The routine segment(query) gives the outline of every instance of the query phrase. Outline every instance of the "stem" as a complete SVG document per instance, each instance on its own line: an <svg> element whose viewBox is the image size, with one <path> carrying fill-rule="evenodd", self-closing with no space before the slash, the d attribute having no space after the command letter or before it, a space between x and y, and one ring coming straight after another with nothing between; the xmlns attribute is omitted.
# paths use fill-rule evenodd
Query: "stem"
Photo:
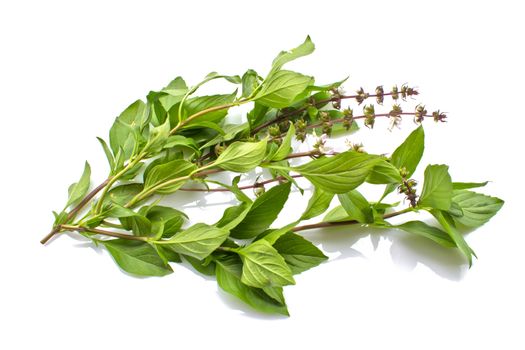
<svg viewBox="0 0 525 350"><path fill-rule="evenodd" d="M329 222L323 222L312 224L297 226L291 229L291 231L296 232L306 230L330 227L344 226L348 225L359 224L360 222L353 220L347 220L349 221ZM410 207L402 210L384 215L383 219L391 218L403 214L413 211L413 208Z"/></svg>
<svg viewBox="0 0 525 350"><path fill-rule="evenodd" d="M323 121L318 123L312 124L307 125L306 128L309 129L319 127L323 125ZM382 113L378 114L375 114L374 118L377 117L393 117L388 113ZM340 118L331 120L329 122L333 124L345 121L345 118ZM402 112L397 114L398 115L415 115L415 113L413 112ZM364 115L360 115L352 118L353 120L362 119L366 118L366 116ZM424 117L429 118L434 118L432 117L434 116L426 114L428 115L424 115Z"/></svg>
<svg viewBox="0 0 525 350"><path fill-rule="evenodd" d="M61 229L62 228L66 230L81 232L85 232L113 237L131 240L148 241L149 239L148 237L138 236L134 236L127 234L110 231L102 230L103 229L89 228L80 226L68 225L61 225Z"/></svg>
<svg viewBox="0 0 525 350"><path fill-rule="evenodd" d="M306 105L296 110L288 112L276 117L275 118L264 123L258 126L251 131L251 136L256 134L263 129L273 124L278 123L285 120L289 117L303 112L307 110L310 105ZM321 104L332 102L339 100L346 99L355 99L360 95L343 95L341 96L334 96L334 97L317 101L314 105L317 106ZM381 94L384 96L388 96L393 95L393 92ZM369 94L368 97L369 98L377 97L377 94Z"/></svg>
<svg viewBox="0 0 525 350"><path fill-rule="evenodd" d="M259 182L257 182L252 185L241 186L237 189L243 190L262 187L267 184L278 181L282 181L286 180L286 178L282 176L278 176L278 177L271 179ZM231 190L224 188L203 189L197 188L182 188L178 190L180 191L195 192L227 192ZM289 177L294 178L298 178L303 176L301 175L292 175Z"/></svg>
<svg viewBox="0 0 525 350"><path fill-rule="evenodd" d="M95 188L78 203L69 213L65 221L68 222L73 219L76 214L80 210L101 190L107 185L111 178L105 179L105 181ZM42 244L46 244L54 235L60 231L59 225L52 229L50 233L45 236L40 242Z"/></svg>
<svg viewBox="0 0 525 350"><path fill-rule="evenodd" d="M146 155L146 153L142 153L138 155L137 155L135 159L126 165L122 170L112 177L110 179L106 186L105 186L103 191L96 205L94 210L95 214L99 213L101 211L104 199L106 195L116 181L130 169L143 159Z"/></svg>

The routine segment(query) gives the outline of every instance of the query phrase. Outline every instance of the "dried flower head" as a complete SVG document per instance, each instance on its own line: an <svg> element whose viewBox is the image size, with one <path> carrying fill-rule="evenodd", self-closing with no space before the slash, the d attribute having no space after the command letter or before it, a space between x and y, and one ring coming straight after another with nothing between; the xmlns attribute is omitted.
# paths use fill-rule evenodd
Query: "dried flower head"
<svg viewBox="0 0 525 350"><path fill-rule="evenodd" d="M369 97L369 94L364 92L363 88L361 87L360 89L356 91L357 94L355 99L358 103L359 104L360 104Z"/></svg>
<svg viewBox="0 0 525 350"><path fill-rule="evenodd" d="M377 86L375 90L376 96L376 100L378 104L382 105L384 100L384 91L383 86Z"/></svg>

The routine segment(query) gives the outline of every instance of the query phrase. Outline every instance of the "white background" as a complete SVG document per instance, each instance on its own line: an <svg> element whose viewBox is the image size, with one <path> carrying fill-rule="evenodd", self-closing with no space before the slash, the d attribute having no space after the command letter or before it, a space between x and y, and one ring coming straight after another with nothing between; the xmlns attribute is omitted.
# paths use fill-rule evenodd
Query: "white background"
<svg viewBox="0 0 525 350"><path fill-rule="evenodd" d="M523 11L515 1L436 2L370 1L334 1L296 2L201 1L189 2L163 1L62 1L1 1L0 6L1 197L0 312L0 349L193 348L305 348L406 349L479 348L524 349L523 327L525 311L523 205L523 66ZM216 282L196 274L186 266L174 265L175 272L168 277L141 279L122 274L107 254L69 236L60 237L44 248L38 242L52 224L51 210L59 210L65 201L67 186L79 178L85 158L93 165L93 183L102 181L106 170L105 159L94 136L106 136L114 117L136 98L143 98L149 90L161 88L179 74L192 84L212 70L227 74L240 74L252 67L264 75L277 52L300 44L309 33L318 47L315 53L289 67L316 76L318 83L328 83L349 75L346 91L405 82L418 86L429 110L440 108L450 113L448 124L426 123L427 147L423 163L448 163L455 181L493 181L485 190L506 200L503 210L488 224L466 237L479 256L470 271L459 254L403 233L344 229L304 233L330 255L330 261L297 277L297 285L285 288L291 318L262 316L218 290ZM363 130L351 140L364 142L370 151L389 152L414 128L411 120L404 121L402 130L386 131L387 123L378 122L375 130ZM194 220L214 221L220 214L221 204L230 201L228 196L214 195L205 202L192 203L198 196L181 200ZM277 223L284 223L303 208L306 201L295 192L287 210Z"/></svg>

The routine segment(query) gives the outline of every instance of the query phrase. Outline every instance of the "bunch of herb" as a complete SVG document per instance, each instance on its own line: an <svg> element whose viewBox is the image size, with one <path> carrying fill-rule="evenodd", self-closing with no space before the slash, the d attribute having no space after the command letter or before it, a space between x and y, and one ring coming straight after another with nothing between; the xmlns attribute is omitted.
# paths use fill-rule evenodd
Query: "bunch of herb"
<svg viewBox="0 0 525 350"><path fill-rule="evenodd" d="M173 272L170 263L187 261L200 273L216 276L219 287L260 311L288 315L282 287L295 283L294 276L320 264L327 259L320 249L300 235L300 231L344 225L397 229L427 238L446 248L459 249L471 266L474 254L461 232L484 225L501 207L503 200L472 191L487 183L453 182L446 165L427 165L421 185L412 177L424 151L424 119L445 122L447 116L439 111L429 112L420 103L413 111L404 111L401 107L408 97L415 98L419 91L407 85L395 86L386 92L381 85L370 93L361 88L354 94L346 95L341 87L344 81L323 85L316 84L313 77L285 69L284 64L313 52L314 45L308 36L304 43L292 50L279 53L265 78L253 70L246 71L241 77L210 73L198 84L189 88L181 77L176 78L160 91L150 91L145 102L137 99L117 117L109 132L109 143L98 137L111 169L105 181L90 190L90 167L87 161L81 179L68 188L69 196L63 211L56 212L52 230L41 242L45 244L51 238L64 232L75 232L106 248L121 269L133 275L148 276L164 276ZM351 145L343 152L330 151L325 145L327 136L357 132L361 126L373 128L376 118L389 118L391 127L398 125L403 118L411 118L418 126L403 143L387 156L367 153L360 144ZM198 222L189 224L185 212L162 203L165 196L184 196L186 191L230 191L239 203L225 210L220 220L213 224ZM271 226L287 202L292 186L303 192L296 178L305 178L312 186L307 208L283 228ZM199 87L215 79L223 79L239 87L231 93L197 97ZM392 225L389 219L403 214L429 212L435 219L435 223L414 220ZM241 124L228 123L228 109L245 104L253 106ZM358 189L365 183L384 186L383 194L378 201L369 201ZM267 179L239 186L244 176L258 167L264 169ZM308 139L312 133L323 136L306 152L294 151L293 146ZM339 203L317 223L301 225L302 221L318 217L328 210L334 200ZM221 172L231 172L232 183L218 182L212 175ZM384 200L395 192L405 200L390 204ZM376 114L376 108L383 108L385 98L392 101L391 108ZM305 159L298 165L291 165L290 159Z"/></svg>

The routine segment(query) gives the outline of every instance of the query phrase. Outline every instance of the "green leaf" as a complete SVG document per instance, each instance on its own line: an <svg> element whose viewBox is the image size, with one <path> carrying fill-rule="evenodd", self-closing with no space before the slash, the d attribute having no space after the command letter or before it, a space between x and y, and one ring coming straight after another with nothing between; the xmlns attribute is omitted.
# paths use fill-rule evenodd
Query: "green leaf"
<svg viewBox="0 0 525 350"><path fill-rule="evenodd" d="M242 203L239 205L230 207L225 210L222 217L215 225L216 226L225 230L229 231L236 227L240 223L242 222L251 209L252 203Z"/></svg>
<svg viewBox="0 0 525 350"><path fill-rule="evenodd" d="M243 173L250 171L260 164L264 158L266 150L267 141L265 139L258 142L235 142L228 146L220 155L214 163L214 165L221 167L223 169Z"/></svg>
<svg viewBox="0 0 525 350"><path fill-rule="evenodd" d="M412 175L416 169L422 157L424 150L424 142L425 136L423 127L420 126L412 132L405 140L393 153L391 157L391 164L398 169L405 168L408 178ZM386 187L383 197L395 190L396 187L393 182Z"/></svg>
<svg viewBox="0 0 525 350"><path fill-rule="evenodd" d="M133 133L141 129L148 123L148 110L145 103L141 100L137 100L125 109L115 121L110 130L110 146L115 156L116 156L120 147L121 147L126 151L125 154L126 159L129 159L132 149L133 148L128 145L135 140Z"/></svg>
<svg viewBox="0 0 525 350"><path fill-rule="evenodd" d="M122 206L129 202L130 200L143 190L143 184L139 183L131 183L129 184L121 185L113 188L109 191L107 195L104 199L104 205L111 203L118 204Z"/></svg>
<svg viewBox="0 0 525 350"><path fill-rule="evenodd" d="M371 206L370 204L362 194L356 190L352 190L347 193L338 195L339 200L342 206L345 210L350 218L357 221L361 223L371 223L374 221Z"/></svg>
<svg viewBox="0 0 525 350"><path fill-rule="evenodd" d="M243 265L241 281L246 284L258 288L281 286L295 284L291 271L284 259L266 240L258 240L245 247L238 249L238 252L243 262Z"/></svg>
<svg viewBox="0 0 525 350"><path fill-rule="evenodd" d="M259 85L259 77L256 71L250 69L246 71L242 77L242 97L249 97Z"/></svg>
<svg viewBox="0 0 525 350"><path fill-rule="evenodd" d="M400 174L399 169L389 162L385 160L374 166L366 180L366 182L373 184L398 184L402 182L402 178Z"/></svg>
<svg viewBox="0 0 525 350"><path fill-rule="evenodd" d="M416 169L422 157L424 150L424 140L425 136L423 127L420 126L412 132L406 139L393 153L391 159L392 165L398 169L404 167L408 173L408 177L412 175Z"/></svg>
<svg viewBox="0 0 525 350"><path fill-rule="evenodd" d="M288 106L314 81L313 77L303 75L295 72L284 70L279 70L268 77L254 98L257 103L270 107L279 108L283 108Z"/></svg>
<svg viewBox="0 0 525 350"><path fill-rule="evenodd" d="M212 261L208 261L208 259L200 260L195 258L191 256L184 255L185 260L189 262L192 266L193 268L199 272L204 275L211 276L215 275L215 273L216 267L214 262Z"/></svg>
<svg viewBox="0 0 525 350"><path fill-rule="evenodd" d="M258 125L264 120L270 108L259 103L255 102L254 104L254 108L247 114L247 118L251 129L255 128Z"/></svg>
<svg viewBox="0 0 525 350"><path fill-rule="evenodd" d="M320 215L326 211L330 205L334 196L334 194L323 190L315 186L312 196L309 201L307 207L301 217L301 220L307 220L315 217Z"/></svg>
<svg viewBox="0 0 525 350"><path fill-rule="evenodd" d="M100 241L106 248L121 269L129 273L142 276L163 276L172 273L173 271L170 266L166 264L151 245L145 242L122 239L114 239L116 240Z"/></svg>
<svg viewBox="0 0 525 350"><path fill-rule="evenodd" d="M222 244L228 236L229 232L223 229L201 223L197 223L189 228L176 234L168 240L154 242L157 244L167 245L169 248L178 253L194 257L200 260L204 259Z"/></svg>
<svg viewBox="0 0 525 350"><path fill-rule="evenodd" d="M272 64L272 68L269 74L270 75L275 72L281 69L283 65L298 58L311 54L315 50L315 46L311 40L310 36L307 36L305 40L302 44L295 48L287 51L281 51L273 61Z"/></svg>
<svg viewBox="0 0 525 350"><path fill-rule="evenodd" d="M457 215L451 214L455 222L468 227L479 227L487 222L500 210L504 203L501 199L470 191L464 190L455 190L453 193L452 200L454 204L458 205L463 215Z"/></svg>
<svg viewBox="0 0 525 350"><path fill-rule="evenodd" d="M196 165L184 160L177 159L166 163L157 165L151 169L144 180L144 191L161 185L169 181L174 181L172 184L160 187L154 192L160 194L167 194L172 193L179 189L183 185L186 180L182 179L179 181L175 181L176 180L187 176L197 169Z"/></svg>
<svg viewBox="0 0 525 350"><path fill-rule="evenodd" d="M66 206L67 207L76 203L84 197L87 192L89 188L90 183L91 169L89 164L86 160L84 169L82 174L78 182L72 184L68 189L68 200Z"/></svg>
<svg viewBox="0 0 525 350"><path fill-rule="evenodd" d="M456 245L447 233L438 228L429 225L421 221L410 221L404 223L400 225L391 225L387 227L400 229L404 231L424 237L429 239L445 247L456 247Z"/></svg>
<svg viewBox="0 0 525 350"><path fill-rule="evenodd" d="M230 94L203 96L195 97L187 100L184 105L183 112L183 120L201 111L214 107L230 104L235 100L237 93L236 91ZM217 123L223 120L228 112L228 108L206 113L193 121L188 121L188 126L196 123L209 122ZM178 119L178 104L168 111L172 127L174 122L174 121Z"/></svg>
<svg viewBox="0 0 525 350"><path fill-rule="evenodd" d="M332 157L323 157L292 169L305 177L315 186L332 193L345 193L350 191L362 184L374 166L381 161L381 157L352 151L348 151Z"/></svg>
<svg viewBox="0 0 525 350"><path fill-rule="evenodd" d="M469 263L469 267L473 266L472 265L472 256L476 256L475 252L470 248L464 238L457 230L454 224L452 217L446 212L439 210L433 210L430 211L432 215L436 218L441 225L449 235L459 249L466 257Z"/></svg>
<svg viewBox="0 0 525 350"><path fill-rule="evenodd" d="M97 139L101 145L108 161L110 168L110 169L112 172L115 166L115 160L113 155L109 147L103 138L97 137Z"/></svg>
<svg viewBox="0 0 525 350"><path fill-rule="evenodd" d="M335 207L327 213L324 217L322 221L325 222L336 222L353 220L348 214L346 210L344 209L342 205L340 205Z"/></svg>
<svg viewBox="0 0 525 350"><path fill-rule="evenodd" d="M321 251L310 242L304 238L294 233L288 232L278 239L273 246L283 257L290 268L293 274L298 274L311 268L317 266L324 261L328 259Z"/></svg>
<svg viewBox="0 0 525 350"><path fill-rule="evenodd" d="M255 309L262 312L289 315L286 305L269 296L263 289L248 286L241 282L242 266L242 262L237 255L225 255L215 260L216 264L216 274L218 285L226 292L235 296Z"/></svg>
<svg viewBox="0 0 525 350"><path fill-rule="evenodd" d="M154 224L163 223L163 231L162 238L168 238L172 236L180 230L186 219L187 215L180 211L170 207L155 205L151 206L145 206L140 209L139 213L143 215L148 219Z"/></svg>
<svg viewBox="0 0 525 350"><path fill-rule="evenodd" d="M448 166L444 165L428 165L424 174L424 183L418 205L422 207L428 207L443 210L447 210L450 208L452 201L452 183L451 178L448 172Z"/></svg>
<svg viewBox="0 0 525 350"><path fill-rule="evenodd" d="M471 182L453 182L452 184L453 190L461 190L474 188L483 187L488 184L488 181L484 181L486 182L475 183Z"/></svg>
<svg viewBox="0 0 525 350"><path fill-rule="evenodd" d="M231 230L231 237L242 239L253 238L265 230L274 222L288 198L291 187L291 182L287 182L273 187L264 193L255 200L246 216L236 227Z"/></svg>
<svg viewBox="0 0 525 350"><path fill-rule="evenodd" d="M280 228L276 229L270 229L263 232L259 235L257 236L256 240L263 239L268 242L272 245L282 236L291 231L300 221L301 220L297 220L295 221L290 223Z"/></svg>
<svg viewBox="0 0 525 350"><path fill-rule="evenodd" d="M146 151L150 154L155 154L161 151L165 146L167 141L170 134L170 125L169 121L165 121L164 123L160 125L153 128L150 132L149 137L147 143L144 148L144 151Z"/></svg>
<svg viewBox="0 0 525 350"><path fill-rule="evenodd" d="M211 146L213 146L219 143L229 141L233 139L240 133L244 132L249 128L247 123L242 124L229 124L222 126L224 134L219 134L207 142L198 149L202 149L201 150Z"/></svg>
<svg viewBox="0 0 525 350"><path fill-rule="evenodd" d="M290 123L289 129L288 129L287 133L279 146L279 147L272 157L271 160L275 161L279 161L282 160L288 156L291 152L292 148L291 149L291 144L292 140L295 135L295 128L293 123Z"/></svg>

